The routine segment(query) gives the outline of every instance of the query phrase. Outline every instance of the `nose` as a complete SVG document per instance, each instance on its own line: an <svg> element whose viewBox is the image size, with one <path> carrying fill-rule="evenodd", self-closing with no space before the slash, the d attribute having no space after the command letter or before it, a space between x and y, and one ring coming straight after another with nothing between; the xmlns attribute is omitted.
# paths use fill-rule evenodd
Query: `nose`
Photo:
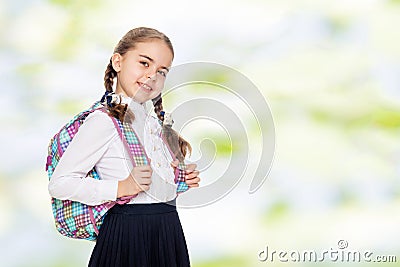
<svg viewBox="0 0 400 267"><path fill-rule="evenodd" d="M153 81L157 80L156 79L156 71L153 72L149 71L146 75L147 78Z"/></svg>

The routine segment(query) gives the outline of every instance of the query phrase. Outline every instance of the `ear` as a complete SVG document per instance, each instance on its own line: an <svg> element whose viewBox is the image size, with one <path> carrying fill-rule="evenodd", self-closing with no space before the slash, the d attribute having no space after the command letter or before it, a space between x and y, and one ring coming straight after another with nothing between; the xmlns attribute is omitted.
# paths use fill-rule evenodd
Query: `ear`
<svg viewBox="0 0 400 267"><path fill-rule="evenodd" d="M117 73L121 70L121 64L122 56L118 53L114 53L111 59L113 68Z"/></svg>

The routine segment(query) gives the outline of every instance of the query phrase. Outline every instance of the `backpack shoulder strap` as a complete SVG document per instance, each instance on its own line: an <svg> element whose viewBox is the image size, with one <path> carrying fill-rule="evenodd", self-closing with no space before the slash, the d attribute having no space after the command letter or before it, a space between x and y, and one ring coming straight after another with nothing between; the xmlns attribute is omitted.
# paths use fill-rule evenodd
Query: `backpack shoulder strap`
<svg viewBox="0 0 400 267"><path fill-rule="evenodd" d="M110 116L119 134L121 139L125 146L129 151L130 158L134 166L148 165L150 161L145 151L143 146L140 142L134 129L127 123L121 123L119 120L112 116ZM175 182L177 185L177 194L183 193L189 189L185 179L186 173L186 165L184 161L180 161L178 165L175 170ZM161 131L160 136L167 147L173 159L173 160L177 159L175 155L169 146ZM108 112L104 109L100 109L104 112Z"/></svg>
<svg viewBox="0 0 400 267"><path fill-rule="evenodd" d="M175 175L175 182L177 186L177 194L183 193L189 189L188 185L186 183L186 178L185 180L186 172L186 165L184 161L183 159L183 161L179 161L178 166L176 167L174 175ZM173 160L177 160L178 159L175 154L170 147L163 133L163 128L159 136L162 138L164 144L165 144L169 151Z"/></svg>
<svg viewBox="0 0 400 267"><path fill-rule="evenodd" d="M97 101L89 108L81 112L76 115L56 133L50 141L48 148L48 155L46 161L46 170L50 178L62 155L77 132L80 126L84 121L88 115L94 111L103 107L101 103Z"/></svg>
<svg viewBox="0 0 400 267"><path fill-rule="evenodd" d="M121 123L121 121L112 116L109 115L105 109L99 109L108 114L114 125L123 143L128 150L133 165L136 166L148 165L150 161L147 154L144 149L143 145L140 142L134 129L127 123Z"/></svg>

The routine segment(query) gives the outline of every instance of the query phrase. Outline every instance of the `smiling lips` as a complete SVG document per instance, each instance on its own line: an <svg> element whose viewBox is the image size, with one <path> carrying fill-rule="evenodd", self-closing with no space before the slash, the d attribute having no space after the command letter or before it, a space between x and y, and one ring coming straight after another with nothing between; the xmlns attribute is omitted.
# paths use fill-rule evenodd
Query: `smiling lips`
<svg viewBox="0 0 400 267"><path fill-rule="evenodd" d="M138 82L139 86L145 90L150 92L151 91L153 90L151 86L147 85L148 84Z"/></svg>

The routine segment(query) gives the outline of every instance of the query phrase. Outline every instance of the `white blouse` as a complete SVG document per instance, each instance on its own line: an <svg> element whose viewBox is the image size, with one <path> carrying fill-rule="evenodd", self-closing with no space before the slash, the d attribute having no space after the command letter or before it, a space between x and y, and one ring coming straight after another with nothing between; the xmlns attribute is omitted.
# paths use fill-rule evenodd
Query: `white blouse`
<svg viewBox="0 0 400 267"><path fill-rule="evenodd" d="M129 151L125 148L113 123L107 114L101 111L93 111L86 119L64 153L55 169L48 186L49 192L51 196L62 200L67 199L90 205L97 205L109 201L116 200L119 181L127 178L132 170L133 166L129 156ZM137 103L130 98L121 96L123 103L127 103L129 108L135 116L132 126L151 161L151 167L153 171L149 190L140 193L129 203L154 203L171 201L177 196L173 170L171 166L172 158L160 136L161 128L157 119L147 112L144 104ZM101 180L96 180L85 175L95 166Z"/></svg>

